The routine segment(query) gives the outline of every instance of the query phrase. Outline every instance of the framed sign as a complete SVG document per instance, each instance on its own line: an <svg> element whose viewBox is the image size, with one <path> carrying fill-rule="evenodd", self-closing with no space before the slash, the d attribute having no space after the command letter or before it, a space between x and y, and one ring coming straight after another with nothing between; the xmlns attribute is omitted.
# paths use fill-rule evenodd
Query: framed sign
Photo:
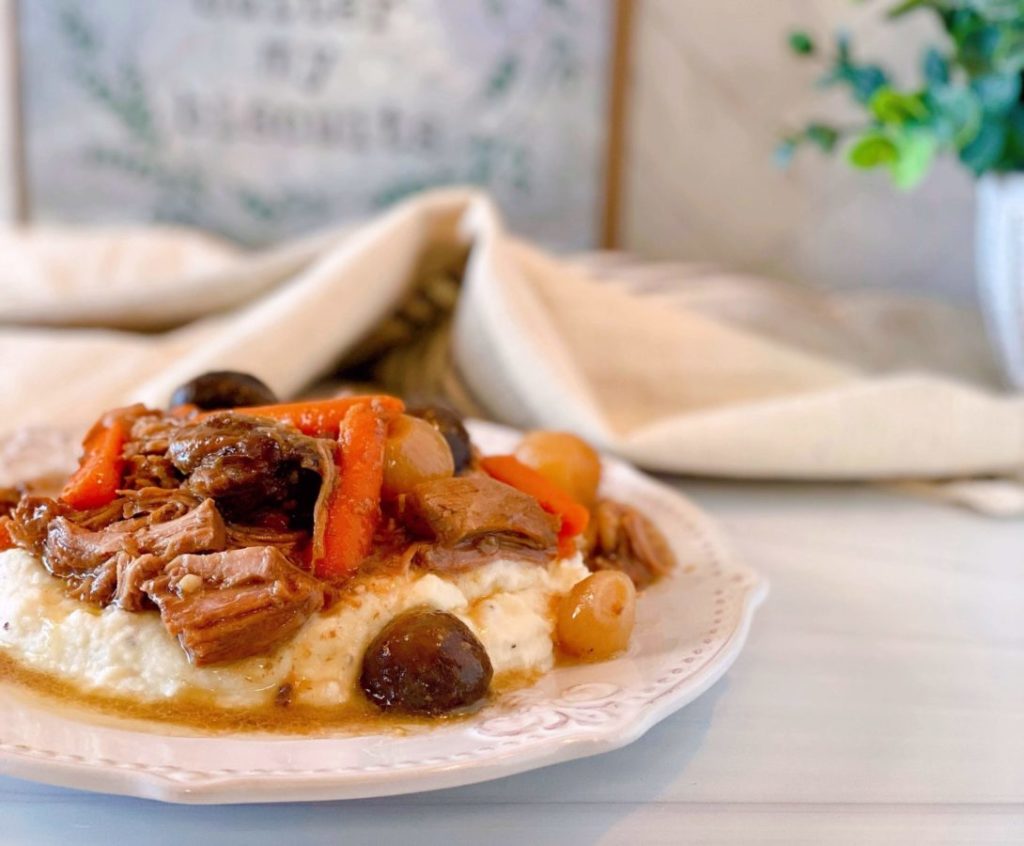
<svg viewBox="0 0 1024 846"><path fill-rule="evenodd" d="M447 184L480 184L494 195L514 230L554 247L589 247L609 240L613 233L620 114L625 8L614 0L161 0L20 0L13 25L20 47L18 62L21 214L28 220L50 222L160 222L198 226L255 246L339 222L360 220L417 190Z"/></svg>

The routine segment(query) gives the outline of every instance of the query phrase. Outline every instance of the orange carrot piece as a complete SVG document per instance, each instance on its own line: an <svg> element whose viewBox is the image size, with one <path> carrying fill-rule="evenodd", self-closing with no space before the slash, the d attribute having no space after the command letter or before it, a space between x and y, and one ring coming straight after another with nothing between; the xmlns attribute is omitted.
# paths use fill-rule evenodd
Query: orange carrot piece
<svg viewBox="0 0 1024 846"><path fill-rule="evenodd" d="M579 535L573 536L569 536L564 534L560 534L558 540L558 551L559 557L564 559L573 557L578 550L576 539Z"/></svg>
<svg viewBox="0 0 1024 846"><path fill-rule="evenodd" d="M6 520L0 520L0 552L13 548L15 545L6 524Z"/></svg>
<svg viewBox="0 0 1024 846"><path fill-rule="evenodd" d="M84 451L78 468L65 485L61 493L61 500L76 509L87 509L106 505L114 499L122 481L124 462L122 451L126 437L125 423L115 416L108 423L96 425L83 442Z"/></svg>
<svg viewBox="0 0 1024 846"><path fill-rule="evenodd" d="M340 424L339 443L339 475L326 507L326 524L323 535L323 556L313 564L316 577L329 581L340 581L355 572L372 549L373 537L380 518L380 504L384 465L384 453L388 418L375 403L363 397L361 402L350 404Z"/></svg>
<svg viewBox="0 0 1024 846"><path fill-rule="evenodd" d="M170 416L179 419L185 419L198 412L199 410L197 406L190 403L186 403L174 407L170 409Z"/></svg>
<svg viewBox="0 0 1024 846"><path fill-rule="evenodd" d="M356 406L373 403L381 414L390 418L404 412L404 404L399 398L385 395L366 395L364 396L349 396L324 400L307 401L261 406L236 408L236 412L253 416L266 417L291 423L308 436L337 437L341 423L350 409Z"/></svg>
<svg viewBox="0 0 1024 846"><path fill-rule="evenodd" d="M565 490L549 481L534 469L524 464L512 455L499 455L483 457L480 463L485 472L497 480L513 487L535 498L545 510L561 518L560 538L570 538L580 534L586 529L589 521L589 511L573 499Z"/></svg>

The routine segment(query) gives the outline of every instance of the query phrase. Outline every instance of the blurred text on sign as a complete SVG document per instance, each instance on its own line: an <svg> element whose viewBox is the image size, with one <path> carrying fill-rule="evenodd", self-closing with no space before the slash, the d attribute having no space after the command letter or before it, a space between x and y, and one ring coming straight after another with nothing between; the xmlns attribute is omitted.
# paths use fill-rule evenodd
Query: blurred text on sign
<svg viewBox="0 0 1024 846"><path fill-rule="evenodd" d="M156 221L194 225L256 245L333 223L359 220L418 190L444 184L479 184L493 192L515 229L552 246L583 247L598 242L605 189L614 0L213 0L178 0L157 4L118 0L23 0L19 5L26 201L31 219L64 222Z"/></svg>

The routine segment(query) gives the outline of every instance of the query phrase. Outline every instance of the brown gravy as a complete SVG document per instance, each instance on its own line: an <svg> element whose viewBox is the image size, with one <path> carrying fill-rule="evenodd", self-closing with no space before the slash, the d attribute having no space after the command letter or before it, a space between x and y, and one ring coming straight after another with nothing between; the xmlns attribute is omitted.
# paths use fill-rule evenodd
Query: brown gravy
<svg viewBox="0 0 1024 846"><path fill-rule="evenodd" d="M256 709L228 709L217 706L209 693L198 690L167 700L148 702L84 691L72 683L29 668L0 651L0 683L14 684L50 705L66 709L81 718L112 718L137 724L148 724L151 731L157 731L156 725L174 725L204 734L268 733L311 736L322 735L385 733L404 734L411 731L457 722L473 714L480 706L465 712L437 717L420 717L383 713L361 697L343 706L333 708L296 705L272 705ZM488 702L502 694L531 684L539 677L537 673L505 673L493 681Z"/></svg>

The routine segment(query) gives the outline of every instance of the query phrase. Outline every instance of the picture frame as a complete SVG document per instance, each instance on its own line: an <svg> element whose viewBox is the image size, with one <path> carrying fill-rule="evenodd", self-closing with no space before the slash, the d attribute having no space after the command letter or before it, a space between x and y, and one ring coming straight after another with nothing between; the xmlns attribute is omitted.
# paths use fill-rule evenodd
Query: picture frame
<svg viewBox="0 0 1024 846"><path fill-rule="evenodd" d="M86 5L79 0L31 0L0 0L0 36L4 43L0 65L0 128L8 142L0 169L0 215L8 221L23 223L164 223L194 225L252 245L269 243L335 222L350 222L367 217L410 191L450 182L481 184L498 198L514 229L522 229L524 235L558 248L612 247L617 244L628 89L627 80L632 0L602 0L602 14L591 0L568 0L567 6L575 14L585 10L564 32L579 31L580 20L591 26L577 45L584 86L590 86L588 107L577 110L591 122L567 119L546 135L527 126L502 153L503 129L482 140L473 168L448 167L451 173L410 179L390 190L381 190L369 201L339 210L326 203L317 213L315 203L295 188L317 180L314 172L326 160L317 150L260 159L251 149L259 139L226 143L220 152L232 163L246 161L239 173L259 172L265 160L268 170L293 170L293 181L271 198L266 191L235 191L238 206L247 203L267 221L295 212L287 222L236 226L233 209L216 211L192 214L187 206L193 200L166 192L166 197L140 183L130 187L132 173L156 173L168 184L183 178L179 160L187 160L193 169L217 174L221 165L208 139L189 139L184 124L163 132L161 143L193 156L168 155L164 158L129 156L136 139L118 140L110 127L136 107L127 101L117 104L115 69L135 63L140 84L159 89L149 107L158 118L187 112L174 69L165 59L172 51L153 36L154 25L138 13L125 25L127 0L100 0ZM177 0L178 16L159 23L171 39L176 31L180 43L190 43L206 85L215 86L219 77L203 67L203 37L211 43L232 24L215 19L219 9L225 19L231 9L256 8L267 0ZM268 77L240 89L234 82L240 67L252 65L252 54L269 55L267 27L258 36L247 32L237 39L246 43L237 49L223 46L224 57L215 57L224 79L233 80L223 103L242 102L257 91L282 87L281 79ZM552 187L546 206L508 199L516 156L533 162L536 185L542 186L557 173L560 154L563 167L580 167L573 178ZM69 47L42 49L51 40L64 37L55 23L70 10L82 13L77 25L94 27L85 78L68 81L69 67L82 63L82 51L68 59ZM501 55L512 56L504 67L527 67L542 54L515 41L519 56L507 48L515 39L488 36L507 52L481 53L480 65L498 55L492 80L500 85ZM557 115L554 103L538 100L527 86L518 107L510 107L495 122L511 126L535 107L539 116ZM476 37L482 19L479 9L493 5L481 0L460 0L460 9L478 7L473 18L446 20L447 32L472 31ZM196 135L224 123L223 115L210 118L204 101L194 100L193 121ZM412 4L429 4L435 0L410 0L395 4L380 0L355 0L344 5L365 10ZM279 70L295 60L296 49L264 59L264 72L276 61ZM113 91L105 116L91 85ZM125 59L125 45L136 41L143 58ZM406 103L421 102L424 97L412 90L400 92ZM331 82L323 88L326 103L339 97ZM351 186L340 167L327 176ZM119 166L129 174L115 177L100 172ZM216 186L206 193L231 196L232 191ZM453 78L452 89L466 90L465 80ZM292 47L313 42L304 35L292 41ZM291 98L296 102L316 99L301 92ZM505 156L503 164L488 163L487 156ZM202 35L201 28L212 20L211 36ZM521 16L510 24L522 24L521 3L512 14ZM32 52L19 48L25 40L34 43ZM87 153L95 157L86 164L76 163ZM471 113L462 101L463 112L452 110L452 115ZM110 43L107 53L94 44ZM307 172L302 172L302 159L309 159ZM227 132L241 132L241 121ZM602 25L595 30L593 18L600 18ZM193 11L183 22L186 6ZM204 144L200 156L191 155ZM289 0L294 4L316 0ZM505 167L504 176L492 176ZM286 161L284 169L273 163ZM521 70L520 79L531 78Z"/></svg>

